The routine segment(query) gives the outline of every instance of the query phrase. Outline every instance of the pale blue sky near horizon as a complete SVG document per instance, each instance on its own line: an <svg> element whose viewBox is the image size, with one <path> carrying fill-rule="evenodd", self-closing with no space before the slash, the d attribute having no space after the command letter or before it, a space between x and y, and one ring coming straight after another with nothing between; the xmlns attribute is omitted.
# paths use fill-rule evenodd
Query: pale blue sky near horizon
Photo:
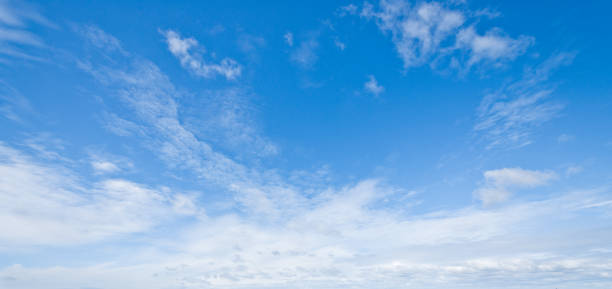
<svg viewBox="0 0 612 289"><path fill-rule="evenodd" d="M316 1L312 2L250 1L2 1L0 10L0 288L164 288L610 288L612 281L612 62L608 2L538 1Z"/></svg>

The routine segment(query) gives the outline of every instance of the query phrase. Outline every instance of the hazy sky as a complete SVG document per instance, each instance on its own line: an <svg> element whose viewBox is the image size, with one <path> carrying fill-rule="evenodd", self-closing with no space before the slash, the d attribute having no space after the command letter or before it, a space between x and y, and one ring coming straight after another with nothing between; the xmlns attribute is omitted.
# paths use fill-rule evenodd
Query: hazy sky
<svg viewBox="0 0 612 289"><path fill-rule="evenodd" d="M382 1L378 2L322 1L50 1L30 2L0 0L0 287L8 289L359 288L368 289L543 288L612 288L612 70L610 1Z"/></svg>

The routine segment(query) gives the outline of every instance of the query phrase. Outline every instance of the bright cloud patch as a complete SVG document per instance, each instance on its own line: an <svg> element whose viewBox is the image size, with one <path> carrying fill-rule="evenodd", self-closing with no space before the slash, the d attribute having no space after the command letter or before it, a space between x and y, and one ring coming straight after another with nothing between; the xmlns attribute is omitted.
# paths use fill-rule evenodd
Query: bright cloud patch
<svg viewBox="0 0 612 289"><path fill-rule="evenodd" d="M377 81L373 75L369 75L368 78L369 79L364 85L365 90L369 93L373 94L375 96L379 96L383 91L384 93L384 87L380 85L379 85Z"/></svg>
<svg viewBox="0 0 612 289"><path fill-rule="evenodd" d="M511 196L513 189L532 188L544 185L558 176L551 172L533 171L516 168L505 168L503 169L486 171L484 174L485 182L482 187L481 187L474 192L475 196L486 205L488 205L505 201Z"/></svg>
<svg viewBox="0 0 612 289"><path fill-rule="evenodd" d="M468 71L473 66L478 64L498 66L524 53L526 49L533 41L532 37L523 36L513 38L503 34L502 30L498 28L489 29L483 34L479 34L474 27L469 11L450 7L444 4L436 2L418 2L414 5L410 2L401 0L402 1L381 1L379 6L375 7L368 3L364 4L360 16L369 19L373 19L377 24L380 30L391 35L393 43L406 68L416 67L428 64L432 67L445 68L440 66L446 62L452 68L462 71Z"/></svg>
<svg viewBox="0 0 612 289"><path fill-rule="evenodd" d="M230 58L224 58L218 64L206 62L203 58L204 49L200 47L198 42L193 38L182 38L177 32L170 30L162 31L162 33L166 38L168 48L173 55L178 58L182 66L196 75L206 78L211 78L220 75L228 79L234 79L241 75L242 67L234 60Z"/></svg>

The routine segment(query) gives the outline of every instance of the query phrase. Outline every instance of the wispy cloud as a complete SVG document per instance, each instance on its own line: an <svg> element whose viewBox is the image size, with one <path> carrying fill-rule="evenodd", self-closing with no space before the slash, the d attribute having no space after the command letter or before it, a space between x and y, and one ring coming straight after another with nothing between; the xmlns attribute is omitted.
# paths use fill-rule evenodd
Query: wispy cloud
<svg viewBox="0 0 612 289"><path fill-rule="evenodd" d="M478 109L478 119L474 128L475 132L484 133L484 139L488 141L487 148L502 147L518 148L532 143L530 137L534 128L554 118L563 107L563 105L548 99L554 91L554 86L548 83L549 76L558 68L572 62L575 54L569 53L560 53L553 56L534 68L526 70L522 78L501 88L497 91L489 94L484 97Z"/></svg>
<svg viewBox="0 0 612 289"><path fill-rule="evenodd" d="M20 122L24 122L23 114L27 114L32 112L32 108L29 101L20 93L13 87L8 84L4 81L0 80L0 115L10 120Z"/></svg>
<svg viewBox="0 0 612 289"><path fill-rule="evenodd" d="M550 239L559 236L533 235L527 234L554 224L559 225L569 224L573 220L564 220L560 213L570 211L595 213L597 206L607 206L608 199L596 198L586 192L565 195L559 198L513 205L489 210L471 208L403 217L399 212L380 211L373 204L393 194L394 190L372 179L326 193L316 198L307 210L298 210L282 222L267 223L248 220L235 215L202 218L162 241L167 251L160 251L156 245L130 250L131 259L144 261L127 264L108 263L76 268L67 267L39 268L12 266L0 270L0 277L11 277L15 288L42 288L41 282L46 279L51 289L83 286L94 281L97 288L167 288L179 283L190 289L208 286L231 288L302 288L305 284L314 287L325 285L329 288L371 288L381 285L396 288L408 283L417 288L454 288L458 286L474 288L490 288L497 284L515 282L519 288L527 284L532 288L548 288L552 285L582 284L612 268L607 255L597 252L575 255L551 244ZM540 182L511 177L500 180L505 184L535 184ZM535 253L530 248L547 246L547 254ZM610 283L604 278L593 282L601 288ZM586 230L581 240L588 240L596 234Z"/></svg>
<svg viewBox="0 0 612 289"><path fill-rule="evenodd" d="M315 65L318 59L317 51L319 47L318 37L318 33L314 32L310 32L305 38L301 40L296 48L291 52L290 56L290 60L295 63L301 67L306 69L311 68Z"/></svg>
<svg viewBox="0 0 612 289"><path fill-rule="evenodd" d="M178 58L182 66L198 76L206 78L212 78L218 75L220 75L230 80L237 78L242 73L242 67L234 60L230 58L224 58L218 63L210 63L204 60L203 55L205 51L194 38L183 38L176 32L172 30L168 30L164 31L160 31L165 37L168 48L173 55Z"/></svg>
<svg viewBox="0 0 612 289"><path fill-rule="evenodd" d="M548 171L542 171L526 170L519 168L503 168L505 169L492 170L484 172L484 184L474 192L475 197L482 201L484 205L488 205L506 201L512 194L512 190L527 188L531 188L544 185L557 177L555 173Z"/></svg>
<svg viewBox="0 0 612 289"><path fill-rule="evenodd" d="M574 135L562 134L557 137L557 142L559 143L563 143L568 142L574 139Z"/></svg>
<svg viewBox="0 0 612 289"><path fill-rule="evenodd" d="M382 93L384 92L384 87L379 84L373 75L369 75L368 77L368 81L364 83L364 89L369 93L377 97Z"/></svg>
<svg viewBox="0 0 612 289"><path fill-rule="evenodd" d="M39 48L43 46L43 41L36 35L27 30L28 24L37 24L49 27L55 27L55 25L44 17L35 7L24 2L4 0L0 2L0 53L6 56L15 57L32 60L40 60L40 58L31 55L25 51L28 48L35 47Z"/></svg>
<svg viewBox="0 0 612 289"><path fill-rule="evenodd" d="M94 46L107 52L118 52L123 54L127 53L123 48L120 41L118 39L99 28L99 27L91 25L85 26L76 26L75 28L78 32L82 34L84 38L88 40Z"/></svg>
<svg viewBox="0 0 612 289"><path fill-rule="evenodd" d="M185 108L179 109L179 101L187 102L193 99L179 92L157 66L149 61L129 56L131 65L115 67L103 63L83 65L81 67L111 89L109 94L119 99L133 113L109 117L112 121L121 123L124 127L118 132L122 134L137 134L144 139L143 144L154 152L173 169L187 171L208 183L228 192L236 194L235 200L248 211L256 211L262 214L276 214L278 210L283 210L283 203L291 201L295 194L289 186L283 188L277 180L269 182L277 177L250 169L219 150L233 151L235 156L244 156L244 152L258 157L277 153L277 148L263 137L259 136L250 117L252 111L246 99L247 95L239 88L202 92ZM279 203L272 203L271 199L278 199ZM189 115L198 115L197 119ZM208 112L202 117L202 112Z"/></svg>
<svg viewBox="0 0 612 289"><path fill-rule="evenodd" d="M289 47L293 47L294 43L293 33L289 32L288 32L284 34L283 37L285 40L285 41Z"/></svg>
<svg viewBox="0 0 612 289"><path fill-rule="evenodd" d="M485 65L500 66L524 53L526 49L533 41L533 37L523 36L516 38L505 35L500 28L493 28L488 30L483 34L478 33L471 13L467 10L449 6L438 2L420 2L413 4L407 1L388 1L382 0L377 8L366 2L361 10L361 17L375 20L380 30L390 34L397 51L403 61L405 69L429 64L432 68L455 69L462 73L469 71L475 65Z"/></svg>
<svg viewBox="0 0 612 289"><path fill-rule="evenodd" d="M142 185L121 179L107 179L94 184L85 183L71 170L58 164L46 164L34 161L32 157L5 144L0 143L0 193L1 203L0 226L2 232L12 232L0 234L0 248L7 246L15 247L33 245L56 245L77 244L91 242L122 234L145 231L158 222L169 221L173 213L174 197Z"/></svg>

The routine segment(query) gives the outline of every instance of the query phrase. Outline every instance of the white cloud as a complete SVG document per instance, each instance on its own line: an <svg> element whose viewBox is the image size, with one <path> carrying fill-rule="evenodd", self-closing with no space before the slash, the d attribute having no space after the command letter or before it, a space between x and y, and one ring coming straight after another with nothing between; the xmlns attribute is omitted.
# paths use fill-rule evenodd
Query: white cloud
<svg viewBox="0 0 612 289"><path fill-rule="evenodd" d="M526 188L531 188L544 185L550 181L557 178L556 174L552 172L535 171L531 170L526 170L519 168L506 168L502 169L486 171L484 174L485 180L484 184L473 193L478 199L482 201L484 205L488 205L505 201L512 195L512 190Z"/></svg>
<svg viewBox="0 0 612 289"><path fill-rule="evenodd" d="M473 24L469 24L471 19L469 11L449 7L437 2L420 2L414 5L406 1L389 1L381 0L377 11L371 4L365 3L360 14L365 19L374 19L381 31L391 34L393 43L406 68L421 66L427 64L434 68L438 68L445 59L450 62L449 67L458 69L462 72L469 71L472 66L478 63L499 66L506 61L511 60L524 53L526 49L533 41L532 37L522 36L515 38L505 35L500 28L489 29L483 36L477 33ZM467 59L462 60L462 55L468 55Z"/></svg>
<svg viewBox="0 0 612 289"><path fill-rule="evenodd" d="M274 155L278 152L278 148L269 140L262 136L255 120L256 108L248 100L253 96L238 87L215 91L204 91L195 98L184 97L182 104L191 108L183 110L187 113L193 112L193 116L184 116L185 126L200 139L205 139L215 146L241 156L257 156L262 157Z"/></svg>
<svg viewBox="0 0 612 289"><path fill-rule="evenodd" d="M41 24L52 27L55 25L42 15L39 12L36 8L22 1L2 0L4 1L0 1L0 23L8 26L21 27L26 26L27 22L33 22Z"/></svg>
<svg viewBox="0 0 612 289"><path fill-rule="evenodd" d="M477 123L474 127L474 131L484 133L484 139L488 141L487 148L500 147L520 148L531 143L531 134L535 128L557 116L558 112L563 108L562 104L547 100L555 89L547 83L551 73L560 66L568 65L573 60L574 54L566 53L560 53L548 59L534 68L527 70L521 79L505 86L495 92L489 94L484 97L477 111L478 115Z"/></svg>
<svg viewBox="0 0 612 289"><path fill-rule="evenodd" d="M345 6L339 7L336 13L339 17L343 17L347 15L355 15L359 12L357 6L351 3Z"/></svg>
<svg viewBox="0 0 612 289"><path fill-rule="evenodd" d="M566 235L534 234L553 224L564 227L575 219L564 219L568 211L599 208L609 200L603 199L584 201L593 197L586 192L543 201L520 204L489 210L471 208L409 215L373 207L378 200L392 195L394 191L375 181L369 180L337 190L332 189L314 199L311 204L303 208L297 207L293 214L281 222L259 222L236 215L205 217L173 234L144 247L131 248L127 255L129 263L101 262L79 267L61 266L37 268L18 265L8 266L0 270L0 276L12 288L78 288L82 287L109 288L172 288L180 285L185 288L300 288L307 287L344 288L373 288L383 285L387 288L409 286L415 288L490 288L511 282L517 288L571 288L589 281L589 288L603 288L611 282L604 274L612 268L612 263L600 252L587 253L578 245L581 255L576 257L575 251L563 251L576 244L553 242ZM606 246L601 234L585 230L580 239ZM516 177L508 177L502 182L539 183L533 180L518 181ZM590 239L599 234L601 239Z"/></svg>
<svg viewBox="0 0 612 289"><path fill-rule="evenodd" d="M499 66L508 60L513 60L520 55L524 54L526 50L534 41L532 37L522 36L516 39L514 39L506 35L499 29L494 29L490 30L483 35L478 35L473 26L460 30L456 36L456 43L457 47L466 51L469 56L465 65L468 70L472 66L478 63L492 63Z"/></svg>
<svg viewBox="0 0 612 289"><path fill-rule="evenodd" d="M377 81L373 75L369 75L368 77L368 81L364 83L364 89L369 93L373 94L373 95L378 97L383 91L384 93L384 87L380 85L379 85Z"/></svg>
<svg viewBox="0 0 612 289"><path fill-rule="evenodd" d="M94 161L90 163L92 167L97 173L111 173L116 172L120 170L118 166L111 162L107 161Z"/></svg>
<svg viewBox="0 0 612 289"><path fill-rule="evenodd" d="M217 185L231 193L232 211L208 216L202 209L205 205L186 194L171 194L165 189L118 179L108 179L90 184L75 176L76 172L61 167L34 162L22 153L5 146L0 158L0 216L22 220L13 227L13 219L0 219L0 237L22 245L67 245L89 243L136 232L142 232L126 249L116 242L109 242L100 247L91 244L87 250L100 255L100 260L88 260L77 266L66 260L59 260L51 266L9 265L0 269L0 284L17 289L102 288L305 288L495 288L507 283L517 288L574 288L588 284L588 288L609 288L612 264L608 255L584 252L584 244L607 247L612 236L605 231L574 227L578 220L587 225L602 224L597 212L609 205L609 192L578 192L553 199L512 204L493 208L470 207L414 213L402 191L375 180L362 180L339 188L323 184L309 185L322 178L309 178L306 184L295 184L277 172L243 164L220 152L206 136L215 133L232 140L250 122L241 102L229 96L229 104L221 103L210 109L219 114L209 121L220 129L198 133L186 120L185 97L153 63L138 58L128 67L97 65L83 67L112 91L107 95L120 99L124 113L117 117L130 122L145 146L167 163L169 167L193 173L198 181ZM555 177L551 172L503 169L485 172L485 186L510 190L544 185ZM199 216L187 222L158 226L185 214ZM558 234L535 234L552 225L566 230ZM212 101L226 98L223 90L219 98L205 98ZM567 214L581 210L592 210L585 214ZM45 251L36 251L36 258L43 258ZM15 249L16 245L5 245L3 249ZM580 236L566 239L568 234ZM396 204L389 208L387 201Z"/></svg>
<svg viewBox="0 0 612 289"><path fill-rule="evenodd" d="M566 134L562 134L558 136L557 141L558 143L562 143L570 141L574 139L574 137L575 136Z"/></svg>
<svg viewBox="0 0 612 289"><path fill-rule="evenodd" d="M317 50L319 47L319 43L317 39L318 36L317 33L310 33L306 38L302 40L296 48L291 52L290 57L291 61L297 64L303 68L312 68L318 59Z"/></svg>
<svg viewBox="0 0 612 289"><path fill-rule="evenodd" d="M231 80L240 76L242 69L240 65L234 60L230 58L224 58L218 64L208 63L203 59L203 48L200 47L198 42L193 38L182 38L177 32L170 30L160 32L165 36L168 48L173 55L178 58L182 66L196 75L206 78L212 78L218 75L224 76L227 79Z"/></svg>
<svg viewBox="0 0 612 289"><path fill-rule="evenodd" d="M341 41L336 37L335 39L334 37L334 45L339 48L342 52L346 47L346 44L345 43Z"/></svg>
<svg viewBox="0 0 612 289"><path fill-rule="evenodd" d="M85 183L72 171L57 164L53 165L38 163L29 156L4 144L0 144L0 248L12 248L27 247L31 245L57 245L78 244L96 241L118 235L146 231L159 222L166 221L174 214L172 209L173 197L139 184L120 179L107 179L92 185Z"/></svg>
<svg viewBox="0 0 612 289"><path fill-rule="evenodd" d="M0 115L10 120L19 122L23 122L23 114L27 114L33 111L31 106L28 100L15 89L4 81L0 80Z"/></svg>
<svg viewBox="0 0 612 289"><path fill-rule="evenodd" d="M121 43L118 39L102 30L98 27L90 25L86 26L76 28L90 43L96 47L104 50L110 52L116 51L125 54L127 53L122 47Z"/></svg>
<svg viewBox="0 0 612 289"><path fill-rule="evenodd" d="M247 154L262 156L276 153L276 147L267 140L257 134L252 121L248 119L249 109L244 103L244 96L239 89L232 89L206 92L198 97L199 102L191 104L180 112L177 100L186 101L187 97L180 98L181 95L164 74L153 63L143 60L136 60L131 67L112 68L102 65L98 67L91 65L82 67L103 83L113 88L109 94L117 97L132 113L121 116L133 126L144 140L143 144L151 150L172 169L185 170L210 186L214 186L235 195L234 200L246 210L251 210L264 214L275 215L285 210L284 205L297 197L292 189L280 186L277 181L266 183L267 175L251 169L220 152L216 148L230 148L239 156ZM190 118L188 108L193 108L196 115L201 116L202 111L210 111L209 117ZM179 41L174 47L178 53L189 45ZM279 202L270 207L270 199L277 199Z"/></svg>
<svg viewBox="0 0 612 289"><path fill-rule="evenodd" d="M43 59L30 55L26 49L31 48L40 48L44 46L43 41L36 35L27 30L29 24L38 24L50 27L56 26L40 14L36 8L24 2L18 1L11 1L5 0L0 2L0 55L39 61Z"/></svg>
<svg viewBox="0 0 612 289"><path fill-rule="evenodd" d="M568 166L565 171L566 176L570 176L575 175L580 173L585 169L581 166L577 165L571 165L573 166Z"/></svg>
<svg viewBox="0 0 612 289"><path fill-rule="evenodd" d="M264 38L259 36L256 36L248 34L242 34L238 37L237 44L239 48L239 49L246 53L248 53L252 52L261 47L263 47L267 44Z"/></svg>
<svg viewBox="0 0 612 289"><path fill-rule="evenodd" d="M283 35L283 36L288 46L293 47L294 43L293 34L290 32L288 32Z"/></svg>

